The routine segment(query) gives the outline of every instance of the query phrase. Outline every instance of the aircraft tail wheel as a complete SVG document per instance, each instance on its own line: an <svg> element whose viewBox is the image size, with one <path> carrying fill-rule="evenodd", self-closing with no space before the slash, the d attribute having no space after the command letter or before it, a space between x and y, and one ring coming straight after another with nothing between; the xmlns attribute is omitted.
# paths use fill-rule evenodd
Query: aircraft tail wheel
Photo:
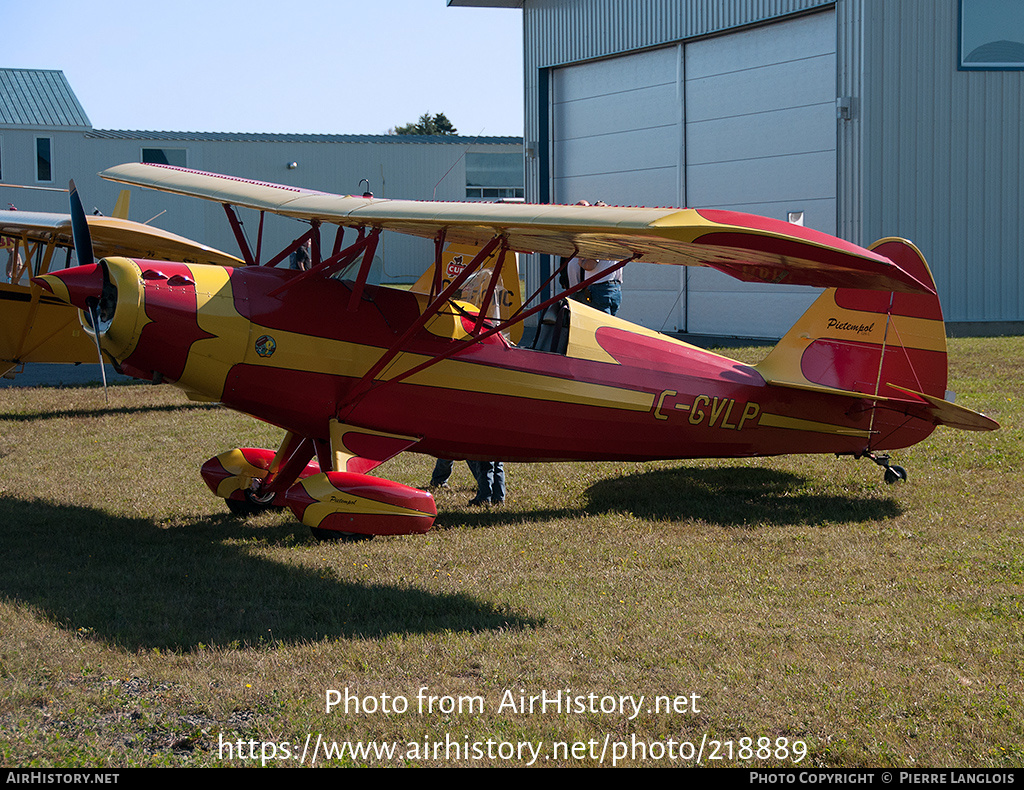
<svg viewBox="0 0 1024 790"><path fill-rule="evenodd" d="M888 466L885 471L884 478L886 484L894 484L898 482L905 481L907 478L907 474L904 468L900 466Z"/></svg>
<svg viewBox="0 0 1024 790"><path fill-rule="evenodd" d="M886 484L890 485L907 480L907 472L903 467L889 464L890 456L886 455L877 455L872 452L865 452L855 457L867 457L877 464L885 469L884 476L884 480Z"/></svg>

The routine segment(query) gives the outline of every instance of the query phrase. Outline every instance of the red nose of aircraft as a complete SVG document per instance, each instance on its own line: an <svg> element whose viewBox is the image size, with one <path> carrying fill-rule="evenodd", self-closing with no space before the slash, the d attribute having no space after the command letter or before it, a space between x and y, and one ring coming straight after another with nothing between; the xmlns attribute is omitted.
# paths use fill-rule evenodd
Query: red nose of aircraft
<svg viewBox="0 0 1024 790"><path fill-rule="evenodd" d="M89 264L33 278L32 282L45 290L49 291L62 300L82 310L87 310L87 298L98 298L103 294L104 278L104 272L101 264Z"/></svg>

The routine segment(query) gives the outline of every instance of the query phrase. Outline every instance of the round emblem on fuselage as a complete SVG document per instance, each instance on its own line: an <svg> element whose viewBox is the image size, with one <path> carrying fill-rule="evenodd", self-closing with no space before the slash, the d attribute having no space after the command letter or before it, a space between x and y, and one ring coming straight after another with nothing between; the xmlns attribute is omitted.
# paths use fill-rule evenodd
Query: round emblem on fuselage
<svg viewBox="0 0 1024 790"><path fill-rule="evenodd" d="M255 349L257 354L261 357L270 357L276 349L276 341L268 335L261 335L255 342Z"/></svg>

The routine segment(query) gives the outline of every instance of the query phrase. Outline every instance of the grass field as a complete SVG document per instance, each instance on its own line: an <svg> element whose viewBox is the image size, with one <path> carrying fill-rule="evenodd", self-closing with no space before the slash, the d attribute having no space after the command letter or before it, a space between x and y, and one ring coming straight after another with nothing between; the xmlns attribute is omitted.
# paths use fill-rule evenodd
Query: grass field
<svg viewBox="0 0 1024 790"><path fill-rule="evenodd" d="M240 521L206 490L197 471L203 460L233 446L277 446L276 430L218 407L192 404L172 388L137 385L112 388L108 407L99 389L0 389L0 765L21 767L299 765L308 739L395 752L317 752L317 764L334 765L692 765L727 765L1024 767L1024 337L950 341L951 384L960 403L999 420L1003 429L987 435L939 429L928 441L894 456L909 472L908 483L886 487L875 464L830 456L707 462L508 465L509 502L483 512L466 506L474 491L464 464L457 465L452 490L438 493L440 516L429 534L349 544L319 544L289 514L271 513ZM378 474L418 487L427 484L433 459L407 454L384 465ZM330 689L343 701L327 712ZM738 352L755 360L764 350Z"/></svg>

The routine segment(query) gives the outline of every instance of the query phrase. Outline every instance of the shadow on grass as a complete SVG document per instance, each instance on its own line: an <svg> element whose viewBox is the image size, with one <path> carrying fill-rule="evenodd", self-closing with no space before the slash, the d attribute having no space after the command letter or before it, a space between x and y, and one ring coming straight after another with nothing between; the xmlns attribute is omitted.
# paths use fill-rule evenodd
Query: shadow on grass
<svg viewBox="0 0 1024 790"><path fill-rule="evenodd" d="M862 522L892 518L902 513L901 504L889 498L821 494L808 487L808 479L792 473L757 467L729 467L704 469L684 468L656 470L598 482L587 490L589 512L629 512L638 517L659 520L698 520L723 526L787 525L813 525L842 522Z"/></svg>
<svg viewBox="0 0 1024 790"><path fill-rule="evenodd" d="M898 502L888 497L820 494L808 486L808 478L792 473L757 467L730 467L704 469L689 468L659 469L600 481L586 490L586 504L583 508L547 509L532 511L515 508L513 491L509 504L499 509L440 512L434 526L440 528L479 528L615 513L629 513L642 519L678 521L695 520L727 527L784 526L873 521L896 517L904 511Z"/></svg>
<svg viewBox="0 0 1024 790"><path fill-rule="evenodd" d="M172 413L181 411L210 410L223 408L219 403L193 403L123 407L109 406L101 406L94 408L71 409L51 411L51 410L28 413L6 413L0 412L0 421L21 422L34 422L55 419L80 418L92 418L113 415L134 415L148 413Z"/></svg>
<svg viewBox="0 0 1024 790"><path fill-rule="evenodd" d="M189 651L201 645L227 647L445 631L512 630L535 627L540 622L467 595L430 593L413 586L339 581L332 571L263 559L241 546L224 544L225 539L260 539L260 545L306 543L306 528L293 524L260 528L224 515L165 530L148 520L117 517L88 509L0 497L0 521L4 526L0 548L0 596L29 605L64 628L133 650L154 648Z"/></svg>

